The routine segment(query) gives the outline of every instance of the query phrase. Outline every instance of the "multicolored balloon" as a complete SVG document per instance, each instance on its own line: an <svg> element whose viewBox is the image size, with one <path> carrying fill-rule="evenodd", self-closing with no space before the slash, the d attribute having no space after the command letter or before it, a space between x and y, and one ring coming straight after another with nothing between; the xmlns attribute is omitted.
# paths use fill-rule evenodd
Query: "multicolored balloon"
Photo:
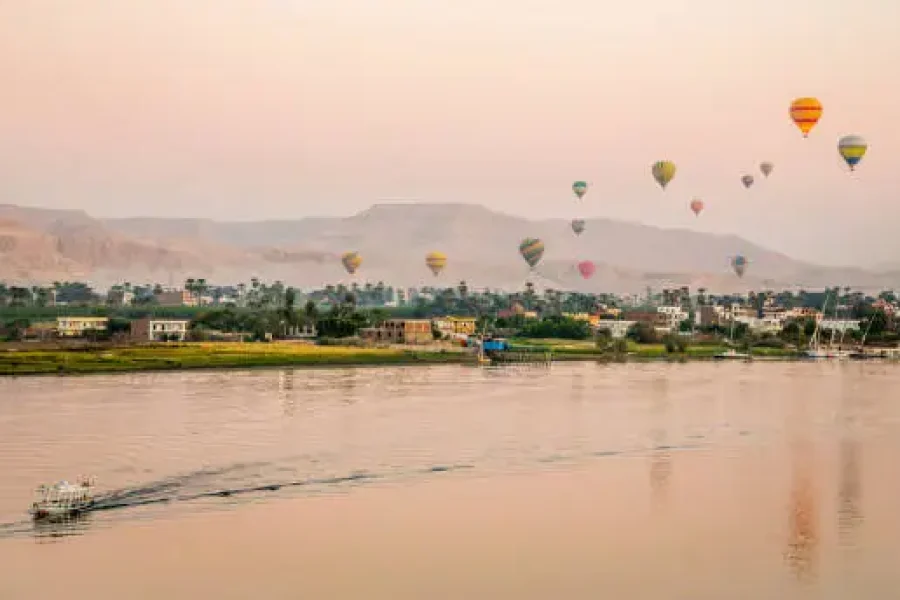
<svg viewBox="0 0 900 600"><path fill-rule="evenodd" d="M800 130L805 138L820 119L823 111L823 107L819 100L813 97L796 98L791 104L789 113L791 118L795 124Z"/></svg>
<svg viewBox="0 0 900 600"><path fill-rule="evenodd" d="M362 263L362 258L358 252L354 251L344 253L341 257L341 262L349 274L354 274L358 269Z"/></svg>
<svg viewBox="0 0 900 600"><path fill-rule="evenodd" d="M652 165L651 170L652 175L657 182L664 190L674 177L676 172L676 167L673 162L666 160L658 161Z"/></svg>
<svg viewBox="0 0 900 600"><path fill-rule="evenodd" d="M522 257L532 269L539 263L544 253L544 245L541 240L534 238L526 238L519 244L519 251Z"/></svg>
<svg viewBox="0 0 900 600"><path fill-rule="evenodd" d="M746 174L741 177L741 181L745 188L748 188L752 186L754 182L754 178L752 175Z"/></svg>
<svg viewBox="0 0 900 600"><path fill-rule="evenodd" d="M759 168L763 175L768 178L772 171L774 167L773 163L769 162L762 162Z"/></svg>
<svg viewBox="0 0 900 600"><path fill-rule="evenodd" d="M861 136L855 135L849 135L840 138L838 145L839 153L848 165L851 171L854 171L856 166L862 159L866 153L868 145L866 141Z"/></svg>
<svg viewBox="0 0 900 600"><path fill-rule="evenodd" d="M581 275L584 279L588 279L594 274L596 270L596 265L591 261L587 260L578 263L577 267Z"/></svg>
<svg viewBox="0 0 900 600"><path fill-rule="evenodd" d="M704 208L704 203L700 198L696 198L691 201L690 205L690 209L694 212L695 216L699 216Z"/></svg>
<svg viewBox="0 0 900 600"><path fill-rule="evenodd" d="M446 255L440 252L434 251L427 254L426 259L426 265L432 272L436 276L446 267L447 261Z"/></svg>
<svg viewBox="0 0 900 600"><path fill-rule="evenodd" d="M573 191L578 198L578 199L582 199L588 190L588 186L587 182L583 181L575 181L572 186Z"/></svg>
<svg viewBox="0 0 900 600"><path fill-rule="evenodd" d="M737 255L731 259L732 268L739 277L743 277L747 265L747 261L745 257L741 255Z"/></svg>
<svg viewBox="0 0 900 600"><path fill-rule="evenodd" d="M576 235L580 235L585 229L586 224L585 220L581 219L574 219L571 223L571 227L573 231Z"/></svg>

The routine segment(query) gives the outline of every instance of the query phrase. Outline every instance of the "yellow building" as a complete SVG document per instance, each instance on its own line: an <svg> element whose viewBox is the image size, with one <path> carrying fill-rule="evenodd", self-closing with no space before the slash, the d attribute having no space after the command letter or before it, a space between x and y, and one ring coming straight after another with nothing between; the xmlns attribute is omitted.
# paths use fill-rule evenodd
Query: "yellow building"
<svg viewBox="0 0 900 600"><path fill-rule="evenodd" d="M109 321L107 317L94 317L68 316L66 317L58 317L56 325L57 329L57 334L61 337L80 337L91 331L107 331Z"/></svg>
<svg viewBox="0 0 900 600"><path fill-rule="evenodd" d="M587 313L563 313L565 317L578 321L585 321L589 323L592 327L596 327L599 325L600 319L599 315L595 315Z"/></svg>
<svg viewBox="0 0 900 600"><path fill-rule="evenodd" d="M380 327L366 328L360 332L362 338L371 341L401 344L424 344L433 341L432 324L430 320L424 319L391 319L384 322Z"/></svg>
<svg viewBox="0 0 900 600"><path fill-rule="evenodd" d="M466 335L474 335L476 331L476 317L456 317L452 316L445 319L451 326L452 333Z"/></svg>

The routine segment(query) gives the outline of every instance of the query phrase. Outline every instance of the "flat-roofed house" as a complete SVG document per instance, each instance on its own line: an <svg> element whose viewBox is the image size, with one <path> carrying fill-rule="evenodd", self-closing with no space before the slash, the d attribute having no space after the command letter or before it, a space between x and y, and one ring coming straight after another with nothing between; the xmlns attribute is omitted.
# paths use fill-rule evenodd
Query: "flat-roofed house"
<svg viewBox="0 0 900 600"><path fill-rule="evenodd" d="M177 319L150 317L146 317L131 322L131 338L136 341L162 342L169 341L184 341L187 335L190 321L186 319Z"/></svg>
<svg viewBox="0 0 900 600"><path fill-rule="evenodd" d="M57 334L61 337L82 337L91 332L105 332L108 328L109 320L107 317L85 316L61 316L57 318L56 328Z"/></svg>

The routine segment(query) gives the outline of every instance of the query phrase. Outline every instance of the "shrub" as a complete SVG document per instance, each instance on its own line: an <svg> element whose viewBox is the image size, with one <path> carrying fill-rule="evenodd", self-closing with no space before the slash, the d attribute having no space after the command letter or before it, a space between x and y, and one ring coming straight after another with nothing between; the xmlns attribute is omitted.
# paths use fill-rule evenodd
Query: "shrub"
<svg viewBox="0 0 900 600"><path fill-rule="evenodd" d="M668 353L684 353L686 350L688 345L683 336L672 334L668 334L664 336L663 341L665 348Z"/></svg>

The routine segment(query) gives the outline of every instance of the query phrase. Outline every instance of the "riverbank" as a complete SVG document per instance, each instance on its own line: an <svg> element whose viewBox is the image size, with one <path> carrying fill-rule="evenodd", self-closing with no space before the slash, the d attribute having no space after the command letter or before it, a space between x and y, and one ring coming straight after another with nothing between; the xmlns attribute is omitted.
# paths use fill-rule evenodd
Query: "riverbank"
<svg viewBox="0 0 900 600"><path fill-rule="evenodd" d="M424 347L369 348L348 346L321 346L301 343L276 342L272 343L198 343L154 344L127 346L94 346L29 349L0 347L0 375L77 374L194 369L296 366L357 366L435 364L463 364L474 360L472 354L460 348ZM711 359L728 348L718 345L700 345L687 347L684 353L668 353L662 344L629 344L627 354L620 356L598 349L593 343L563 340L516 340L515 346L543 347L552 349L553 359L559 361L600 360L700 360ZM796 352L771 348L755 348L750 351L755 358L790 359L796 357Z"/></svg>
<svg viewBox="0 0 900 600"><path fill-rule="evenodd" d="M473 358L464 352L443 349L365 348L346 346L321 346L298 343L188 343L92 348L21 350L0 350L0 375L76 374L193 369L269 367L284 366L352 366L461 363Z"/></svg>
<svg viewBox="0 0 900 600"><path fill-rule="evenodd" d="M706 344L688 345L683 352L668 352L664 344L639 344L629 341L624 359L659 360L670 360L691 359L698 360L713 359L716 355L727 351L730 347L722 344ZM544 347L552 349L554 360L590 360L600 358L616 359L615 353L598 349L593 341L562 340L554 339L535 339L529 340L517 339L513 341L513 346ZM755 358L782 359L792 359L801 356L796 350L766 347L754 347L747 352Z"/></svg>

